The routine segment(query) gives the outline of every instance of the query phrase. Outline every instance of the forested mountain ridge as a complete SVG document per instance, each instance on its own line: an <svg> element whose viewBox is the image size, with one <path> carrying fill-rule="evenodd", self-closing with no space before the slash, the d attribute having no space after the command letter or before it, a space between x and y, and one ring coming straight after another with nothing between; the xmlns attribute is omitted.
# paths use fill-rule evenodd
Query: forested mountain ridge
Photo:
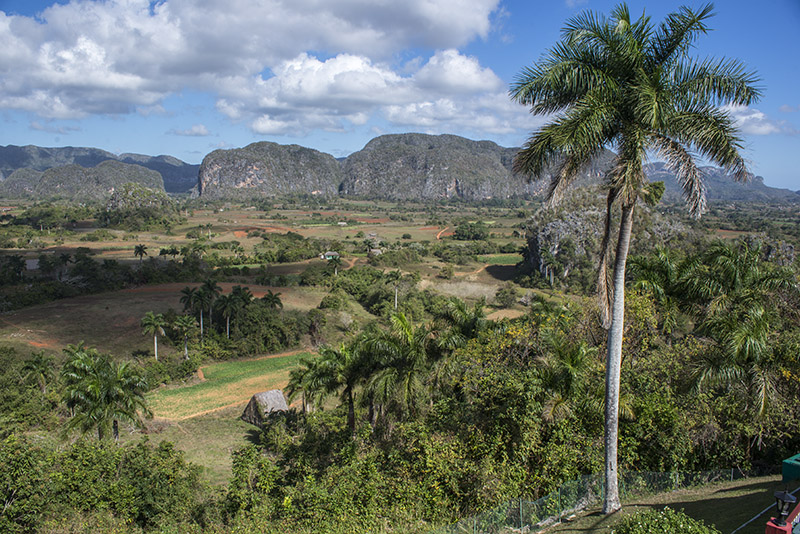
<svg viewBox="0 0 800 534"><path fill-rule="evenodd" d="M290 194L340 195L379 199L424 201L454 199L470 202L517 197L529 198L546 189L547 180L531 183L511 172L513 157L519 149L502 147L491 141L476 141L453 135L435 135L409 133L378 136L370 141L360 150L342 159L302 146L260 142L241 148L214 151L206 155L201 165L191 165L171 156L150 156L128 153L117 155L99 149L75 147L49 148L33 146L0 146L0 194L6 197L28 196L34 189L39 197L64 196L60 191L49 191L46 183L33 187L43 171L75 164L85 168L93 168L106 161L114 161L142 167L158 172L162 177L164 190L170 193L186 192L194 188L201 196L211 199L243 200L261 196L272 197ZM736 183L719 168L703 167L708 201L753 202L800 202L800 193L766 186L762 177L754 175L748 183ZM661 161L644 166L650 181L665 181L667 200L678 200L682 191L673 174ZM609 152L599 156L579 181L598 181L614 155Z"/></svg>
<svg viewBox="0 0 800 534"><path fill-rule="evenodd" d="M99 201L104 202L110 198L114 192L126 183L135 183L155 190L164 191L164 183L161 175L157 172L138 165L124 163L114 160L106 160L93 167L86 167L76 164L71 164L50 168L42 172L27 168L17 170L0 183L0 196L9 198L62 199L83 202Z"/></svg>
<svg viewBox="0 0 800 534"><path fill-rule="evenodd" d="M199 165L191 165L169 155L151 156L127 153L117 155L97 148L77 147L42 147L31 145L21 146L9 145L0 147L0 180L8 180L14 172L22 169L43 172L49 169L75 164L85 168L93 168L106 161L114 161L141 166L159 173L163 180L163 187L167 192L176 193L188 191L196 184ZM29 179L33 175L26 173Z"/></svg>

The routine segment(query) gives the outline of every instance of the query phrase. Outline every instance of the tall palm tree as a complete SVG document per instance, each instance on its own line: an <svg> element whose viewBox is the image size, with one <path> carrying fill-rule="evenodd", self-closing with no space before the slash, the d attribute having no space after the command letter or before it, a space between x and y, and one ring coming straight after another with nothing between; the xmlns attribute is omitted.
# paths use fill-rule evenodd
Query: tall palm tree
<svg viewBox="0 0 800 534"><path fill-rule="evenodd" d="M148 255L146 251L148 247L146 245L142 244L136 244L134 250L134 255L139 258L140 264L142 261L144 256Z"/></svg>
<svg viewBox="0 0 800 534"><path fill-rule="evenodd" d="M398 306L398 291L401 279L402 279L402 273L398 270L390 271L385 275L388 282L393 286L394 290L394 309L397 310Z"/></svg>
<svg viewBox="0 0 800 534"><path fill-rule="evenodd" d="M200 290L208 296L208 300L206 303L208 306L208 310L209 328L213 327L213 310L214 302L221 293L222 289L214 280L209 278L202 285Z"/></svg>
<svg viewBox="0 0 800 534"><path fill-rule="evenodd" d="M656 203L664 185L649 184L642 168L649 151L658 154L676 174L692 215L699 217L705 208L705 191L702 175L692 156L693 151L724 168L738 180L747 179L746 164L740 153L742 145L731 116L718 106L727 104L747 105L759 99L758 79L737 60L695 60L689 53L697 37L709 31L706 22L713 12L710 4L697 11L682 6L656 27L645 14L633 21L627 6L621 3L607 16L586 12L567 21L561 40L537 63L521 71L509 93L516 102L529 106L533 114L551 116L551 120L536 131L515 158L514 171L539 180L549 171L548 201L555 203L586 166L605 149L612 148L618 152L611 167L604 175L608 191L605 231L601 247L598 282L604 326L609 329L607 348L605 422L605 466L606 488L603 511L610 514L620 508L617 465L619 383L624 313L625 268L633 222L634 208L638 199ZM618 206L621 212L613 273L613 292L609 286L608 263L613 213Z"/></svg>
<svg viewBox="0 0 800 534"><path fill-rule="evenodd" d="M23 373L23 379L27 381L32 379L35 380L40 389L42 394L46 394L47 384L50 379L55 375L53 358L45 355L44 351L40 351L32 354L30 358L25 361L21 370Z"/></svg>
<svg viewBox="0 0 800 534"><path fill-rule="evenodd" d="M197 327L197 323L194 317L186 315L181 315L175 319L172 326L176 331L182 335L184 343L184 357L188 360L188 339L193 330Z"/></svg>
<svg viewBox="0 0 800 534"><path fill-rule="evenodd" d="M328 258L327 264L329 268L333 268L334 272L334 276L338 276L338 268L342 265L342 261L341 257L337 256L334 256L329 259Z"/></svg>
<svg viewBox="0 0 800 534"><path fill-rule="evenodd" d="M203 312L207 307L210 310L213 297L204 287L199 287L195 296L196 305L200 313L200 330L201 342L202 342L204 333ZM209 322L210 324L210 317Z"/></svg>
<svg viewBox="0 0 800 534"><path fill-rule="evenodd" d="M181 295L180 302L184 304L184 311L189 311L195 313L198 309L200 313L200 332L202 338L203 330L203 304L200 302L201 298L200 291L196 288L188 286L181 290Z"/></svg>
<svg viewBox="0 0 800 534"><path fill-rule="evenodd" d="M217 307L220 311L226 320L226 337L230 339L230 320L232 316L236 314L237 310L239 310L241 306L240 301L232 294L222 295L217 299Z"/></svg>
<svg viewBox="0 0 800 534"><path fill-rule="evenodd" d="M153 335L155 360L158 361L158 335L165 335L164 327L166 324L163 314L155 314L149 310L141 320L141 326L145 335Z"/></svg>

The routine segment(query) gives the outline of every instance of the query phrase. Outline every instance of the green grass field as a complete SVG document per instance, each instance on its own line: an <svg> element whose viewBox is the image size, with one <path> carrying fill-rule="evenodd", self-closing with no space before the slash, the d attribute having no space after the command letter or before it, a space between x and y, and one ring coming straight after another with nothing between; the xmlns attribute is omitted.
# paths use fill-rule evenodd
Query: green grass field
<svg viewBox="0 0 800 534"><path fill-rule="evenodd" d="M478 256L479 261L492 265L515 265L523 259L521 255L516 253L510 253L506 254L496 254L482 255Z"/></svg>
<svg viewBox="0 0 800 534"><path fill-rule="evenodd" d="M191 385L161 388L147 395L147 402L156 417L172 420L184 420L238 404L243 408L253 394L267 390L284 388L288 380L290 371L296 367L300 359L312 357L312 352L295 352L258 359L216 363L202 368L204 380Z"/></svg>

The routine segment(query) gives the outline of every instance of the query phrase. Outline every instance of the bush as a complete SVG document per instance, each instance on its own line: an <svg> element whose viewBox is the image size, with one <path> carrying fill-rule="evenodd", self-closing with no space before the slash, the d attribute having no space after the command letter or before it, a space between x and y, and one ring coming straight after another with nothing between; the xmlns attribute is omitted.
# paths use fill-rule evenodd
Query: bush
<svg viewBox="0 0 800 534"><path fill-rule="evenodd" d="M651 510L641 511L625 517L612 532L616 534L649 534L653 533L674 534L719 534L718 530L712 526L707 526L701 521L695 520L683 513L667 508L661 510Z"/></svg>

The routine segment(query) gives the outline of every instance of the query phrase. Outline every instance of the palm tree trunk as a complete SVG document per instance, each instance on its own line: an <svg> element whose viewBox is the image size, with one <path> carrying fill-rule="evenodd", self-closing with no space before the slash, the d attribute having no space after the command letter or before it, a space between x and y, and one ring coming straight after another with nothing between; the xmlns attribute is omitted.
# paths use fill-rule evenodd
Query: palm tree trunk
<svg viewBox="0 0 800 534"><path fill-rule="evenodd" d="M394 305L394 309L397 310L398 304L398 286L395 286Z"/></svg>
<svg viewBox="0 0 800 534"><path fill-rule="evenodd" d="M603 507L603 514L609 514L621 509L618 484L618 428L621 362L624 327L625 295L625 269L632 228L634 205L623 205L614 268L614 291L610 329L608 334L606 368L605 421L605 495Z"/></svg>
<svg viewBox="0 0 800 534"><path fill-rule="evenodd" d="M201 331L200 334L201 338L201 342L202 344L203 336L203 329L204 331L203 322L203 311L201 307L200 312L200 327Z"/></svg>
<svg viewBox="0 0 800 534"><path fill-rule="evenodd" d="M184 355L185 359L188 359L188 335L185 335L184 338Z"/></svg>
<svg viewBox="0 0 800 534"><path fill-rule="evenodd" d="M158 361L158 350L157 335L154 335L154 350L155 360Z"/></svg>
<svg viewBox="0 0 800 534"><path fill-rule="evenodd" d="M119 441L119 427L118 420L114 419L112 422L112 429L114 441L117 442Z"/></svg>
<svg viewBox="0 0 800 534"><path fill-rule="evenodd" d="M226 336L229 340L230 336L229 334L230 328L230 317L229 315L226 319Z"/></svg>
<svg viewBox="0 0 800 534"><path fill-rule="evenodd" d="M347 421L348 427L351 431L351 433L355 433L355 422L354 401L352 389L347 389L348 407L348 416Z"/></svg>

